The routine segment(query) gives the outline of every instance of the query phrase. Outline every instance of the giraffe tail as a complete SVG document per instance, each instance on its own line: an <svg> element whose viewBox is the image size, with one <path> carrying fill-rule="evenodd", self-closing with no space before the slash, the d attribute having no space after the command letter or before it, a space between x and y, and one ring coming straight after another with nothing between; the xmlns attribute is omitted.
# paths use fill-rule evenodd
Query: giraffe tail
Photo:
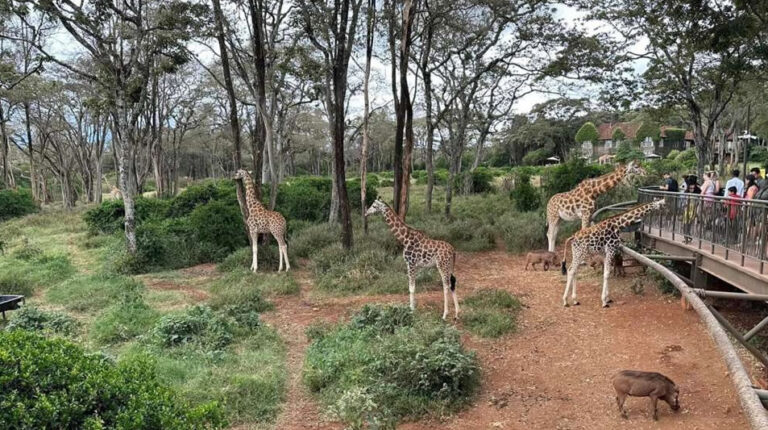
<svg viewBox="0 0 768 430"><path fill-rule="evenodd" d="M566 241L564 246L565 246L563 253L563 259L561 263L561 272L564 276L565 275L567 274L567 267L568 251L571 249L570 244L573 238L574 237L569 237Z"/></svg>
<svg viewBox="0 0 768 430"><path fill-rule="evenodd" d="M450 285L451 291L455 291L456 287L456 279L453 273L451 273L450 278ZM456 253L454 249L453 258L453 265L452 269L455 270L455 267Z"/></svg>

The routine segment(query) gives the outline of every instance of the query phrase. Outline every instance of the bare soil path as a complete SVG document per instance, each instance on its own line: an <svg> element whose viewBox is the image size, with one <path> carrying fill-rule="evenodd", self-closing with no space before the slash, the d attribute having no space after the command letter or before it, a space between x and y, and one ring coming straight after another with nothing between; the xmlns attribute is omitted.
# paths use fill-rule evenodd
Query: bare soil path
<svg viewBox="0 0 768 430"><path fill-rule="evenodd" d="M678 300L662 296L648 280L642 294L634 294L629 287L639 276L611 280L614 305L609 309L601 309L599 299L601 278L586 267L578 283L580 306L564 309L561 302L564 280L558 271L524 272L524 257L494 251L475 254L461 254L457 260L458 290L461 298L478 289L496 288L504 289L520 297L526 307L521 314L519 332L494 340L485 340L464 334L465 345L477 351L483 371L482 388L472 406L452 416L429 418L401 425L402 429L685 429L748 429L722 359L694 312L682 312ZM335 298L318 298L311 295L311 273L300 270L294 273L301 285L300 295L275 299L276 311L264 313L264 319L276 328L286 341L288 352L288 392L284 410L277 420L275 429L341 429L342 425L329 421L301 383L301 368L308 342L304 332L307 326L319 320L334 322L368 302L408 302L405 287L402 295ZM665 403L659 402L659 422L653 422L648 413L648 398L630 398L626 404L630 419L624 420L618 414L610 381L611 376L621 368L658 371L672 378L681 388L681 411L674 414ZM425 291L420 285L417 306L441 307L442 291Z"/></svg>

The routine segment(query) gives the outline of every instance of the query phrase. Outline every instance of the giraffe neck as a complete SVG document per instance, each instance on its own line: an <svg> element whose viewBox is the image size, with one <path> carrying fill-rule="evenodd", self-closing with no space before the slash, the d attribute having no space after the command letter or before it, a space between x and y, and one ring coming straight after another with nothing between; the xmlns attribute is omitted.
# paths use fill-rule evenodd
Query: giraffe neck
<svg viewBox="0 0 768 430"><path fill-rule="evenodd" d="M624 178L627 170L626 166L619 166L614 171L599 177L592 181L588 182L587 192L589 196L594 198L610 190L620 183Z"/></svg>
<svg viewBox="0 0 768 430"><path fill-rule="evenodd" d="M656 202L650 202L637 207L617 216L614 221L614 225L620 228L626 227L630 225L641 221L644 216L657 208Z"/></svg>
<svg viewBox="0 0 768 430"><path fill-rule="evenodd" d="M386 223L389 225L390 229L397 240L402 244L403 244L408 233L410 229L401 219L394 211L393 209L387 206L383 213L384 218Z"/></svg>
<svg viewBox="0 0 768 430"><path fill-rule="evenodd" d="M245 188L246 205L249 209L249 214L252 207L257 213L261 212L265 209L263 205L256 196L255 190L252 178L250 176L246 176L243 180Z"/></svg>

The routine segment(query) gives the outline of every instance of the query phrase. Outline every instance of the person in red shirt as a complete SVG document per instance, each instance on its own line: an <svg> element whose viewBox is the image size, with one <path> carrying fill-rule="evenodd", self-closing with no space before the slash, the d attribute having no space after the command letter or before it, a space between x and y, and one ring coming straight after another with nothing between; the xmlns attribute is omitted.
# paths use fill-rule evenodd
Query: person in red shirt
<svg viewBox="0 0 768 430"><path fill-rule="evenodd" d="M737 187L732 186L728 188L727 198L725 203L727 208L727 217L730 225L728 228L729 233L727 238L728 244L737 242L738 236L740 229L737 220L741 204L741 198L738 194Z"/></svg>

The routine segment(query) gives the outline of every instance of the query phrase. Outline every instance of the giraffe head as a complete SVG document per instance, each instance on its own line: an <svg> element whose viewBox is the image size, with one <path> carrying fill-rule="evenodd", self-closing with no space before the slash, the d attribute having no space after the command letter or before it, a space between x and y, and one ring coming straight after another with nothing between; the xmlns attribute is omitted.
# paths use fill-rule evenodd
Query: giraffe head
<svg viewBox="0 0 768 430"><path fill-rule="evenodd" d="M233 178L235 180L242 180L250 177L249 173L246 170L242 169L238 169Z"/></svg>
<svg viewBox="0 0 768 430"><path fill-rule="evenodd" d="M635 161L630 161L626 166L626 170L625 175L628 176L636 175L639 176L645 176L647 173L645 169L641 166L639 162Z"/></svg>
<svg viewBox="0 0 768 430"><path fill-rule="evenodd" d="M379 198L377 198L366 211L365 216L374 215L372 214L379 213L384 213L385 211L388 207L388 205Z"/></svg>

